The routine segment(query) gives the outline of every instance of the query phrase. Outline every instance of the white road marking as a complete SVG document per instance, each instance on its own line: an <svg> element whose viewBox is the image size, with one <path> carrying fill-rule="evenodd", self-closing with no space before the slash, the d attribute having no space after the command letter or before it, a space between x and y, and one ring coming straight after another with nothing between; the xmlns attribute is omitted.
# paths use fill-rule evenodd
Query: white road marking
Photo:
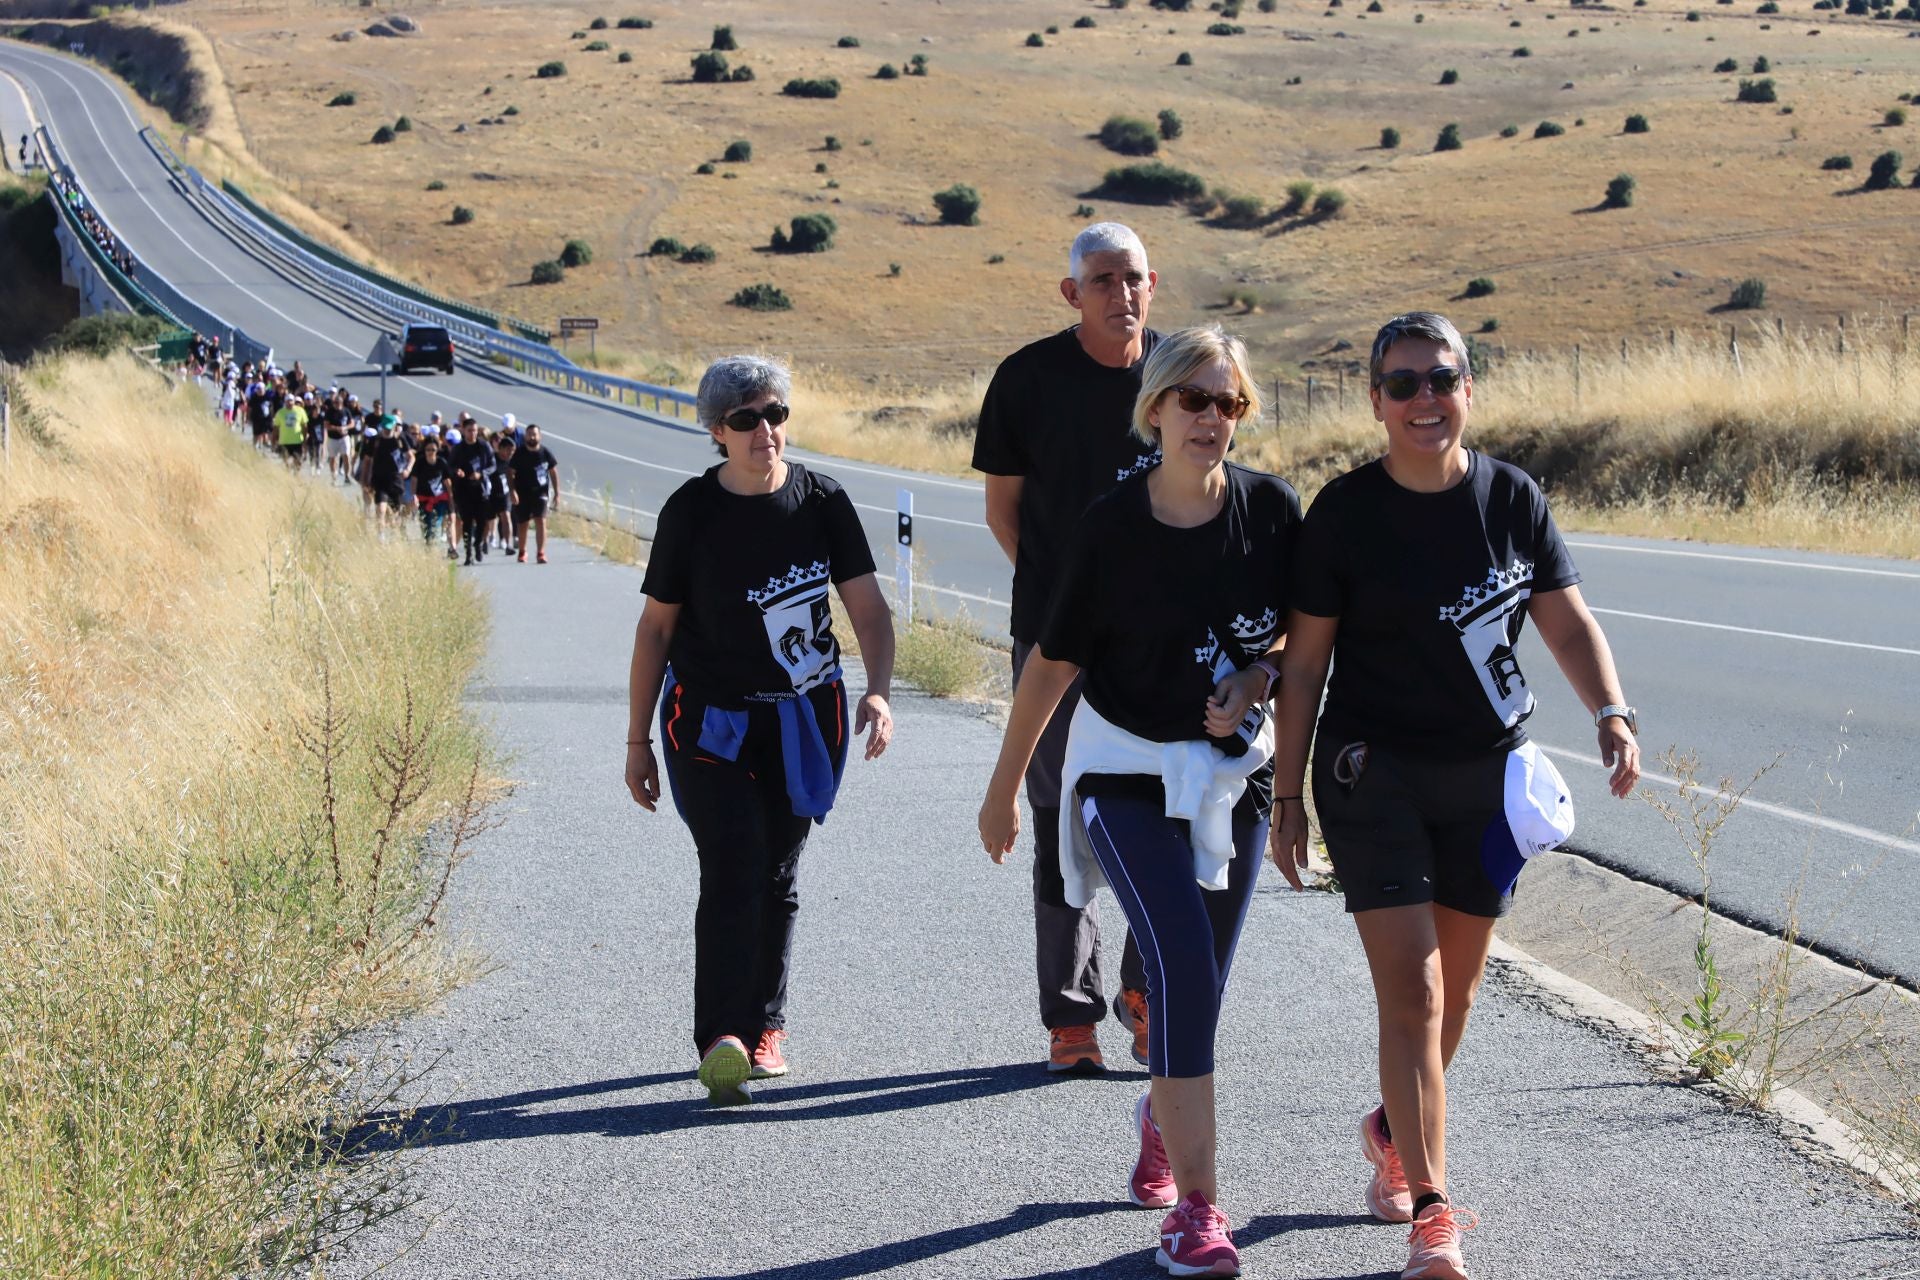
<svg viewBox="0 0 1920 1280"><path fill-rule="evenodd" d="M1629 611L1589 606L1592 613L1597 614L1724 631L1809 643L1920 657L1920 649L1915 649L1791 633Z"/></svg>
<svg viewBox="0 0 1920 1280"><path fill-rule="evenodd" d="M1569 539L1566 545L1583 549L1649 555L1667 556L1860 575L1877 576L1920 581L1920 572L1854 566L1836 565L1786 559L1650 547L1630 546Z"/></svg>
<svg viewBox="0 0 1920 1280"><path fill-rule="evenodd" d="M1740 808L1747 808L1789 821L1857 839L1867 843L1912 855L1920 855L1920 843L1821 815L1759 800L1750 797L1740 802ZM1606 765L1596 756L1539 743L1535 744L1548 754L1610 772L1612 767ZM1682 785L1678 779L1643 769L1642 780L1675 789Z"/></svg>

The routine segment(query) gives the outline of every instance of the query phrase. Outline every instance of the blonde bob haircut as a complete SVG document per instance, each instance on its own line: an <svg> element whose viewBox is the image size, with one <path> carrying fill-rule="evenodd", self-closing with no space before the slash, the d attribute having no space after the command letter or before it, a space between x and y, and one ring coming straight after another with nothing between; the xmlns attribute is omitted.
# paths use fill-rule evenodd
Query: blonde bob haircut
<svg viewBox="0 0 1920 1280"><path fill-rule="evenodd" d="M1187 383L1201 370L1215 363L1226 363L1234 372L1238 393L1249 400L1248 411L1234 424L1257 421L1262 407L1257 383L1251 374L1246 346L1239 337L1228 334L1217 324L1182 329L1164 337L1146 361L1142 374L1142 386L1133 411L1132 434L1142 444L1158 447L1160 437L1147 416L1169 390Z"/></svg>

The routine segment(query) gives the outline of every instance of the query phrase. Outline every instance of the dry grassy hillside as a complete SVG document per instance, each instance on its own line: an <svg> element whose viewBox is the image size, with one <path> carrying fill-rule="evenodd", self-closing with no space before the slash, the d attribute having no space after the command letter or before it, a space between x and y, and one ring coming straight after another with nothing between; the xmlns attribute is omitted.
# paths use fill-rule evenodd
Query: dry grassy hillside
<svg viewBox="0 0 1920 1280"><path fill-rule="evenodd" d="M1515 350L1711 327L1736 280L1767 281L1767 313L1795 324L1906 304L1920 281L1920 190L1857 191L1874 154L1903 146L1920 162L1920 126L1882 123L1920 84L1920 26L1815 11L1803 0L1761 17L1756 0L1701 5L1693 22L1681 0L1585 5L1426 0L1277 2L1271 15L1245 3L1237 36L1207 35L1219 13L986 0L590 5L454 0L410 10L423 35L329 40L381 13L339 3L193 1L168 9L212 38L251 151L330 221L439 287L530 318L598 314L604 343L691 357L760 344L857 376L926 387L964 377L1068 316L1053 290L1083 202L1142 231L1163 281L1155 322L1165 327L1227 313L1275 374L1365 337L1392 310L1435 304ZM1169 107L1186 127L1159 155L1222 189L1278 204L1293 180L1336 186L1351 199L1342 217L1229 230L1180 206L1134 206L1089 193L1119 158L1091 137L1111 113L1152 117ZM829 212L840 224L835 248L809 256L766 253L771 228L805 212ZM751 83L692 84L688 67L720 23L732 26ZM983 193L980 226L940 227L930 194L960 181ZM597 254L557 286L528 285L529 269L577 236ZM795 310L769 317L726 305L735 290L757 280L782 286ZM643 256L656 236L711 244L718 260L698 266ZM1736 82L1764 55L1780 95L1773 106L1735 102ZM1595 210L1609 179L1624 171L1638 182L1631 209ZM840 79L836 100L783 97L791 76ZM904 68L915 53L931 59L926 77L874 78L882 62ZM368 139L403 114L414 126L388 146ZM1464 147L1435 154L1436 133L1457 121ZM732 140L752 143L750 163L720 161ZM1492 297L1461 299L1468 279L1493 279ZM568 74L539 80L535 68L558 58ZM1820 168L1837 153L1854 157L1851 173ZM1647 115L1648 133L1622 132L1628 114ZM1561 137L1533 138L1543 119L1566 126ZM618 29L622 16L647 16L651 29ZM474 210L471 225L450 225L455 204ZM1404 137L1395 151L1378 146L1389 125Z"/></svg>

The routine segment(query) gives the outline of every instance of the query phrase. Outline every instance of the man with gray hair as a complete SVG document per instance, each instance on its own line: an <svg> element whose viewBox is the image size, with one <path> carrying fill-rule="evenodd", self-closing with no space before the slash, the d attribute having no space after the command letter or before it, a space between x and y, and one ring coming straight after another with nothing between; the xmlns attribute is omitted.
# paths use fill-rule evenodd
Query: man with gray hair
<svg viewBox="0 0 1920 1280"><path fill-rule="evenodd" d="M1074 240L1060 294L1080 314L1078 323L1016 351L998 366L982 405L971 464L985 475L986 521L1014 568L1012 599L1013 674L1016 685L1045 623L1056 577L1075 527L1085 509L1122 479L1157 462L1158 452L1134 438L1130 429L1143 364L1162 336L1146 326L1157 279L1138 234L1120 223L1100 222L1085 228ZM1094 1029L1108 1009L1102 986L1097 911L1066 904L1058 848L1060 774L1070 722L1080 694L1077 680L1054 713L1026 773L1026 793L1034 816L1036 956L1042 1023L1050 1032L1049 1070L1065 1072L1097 1071L1104 1068ZM1147 1038L1143 966L1129 935L1114 1013L1134 1031L1133 1057L1145 1065Z"/></svg>

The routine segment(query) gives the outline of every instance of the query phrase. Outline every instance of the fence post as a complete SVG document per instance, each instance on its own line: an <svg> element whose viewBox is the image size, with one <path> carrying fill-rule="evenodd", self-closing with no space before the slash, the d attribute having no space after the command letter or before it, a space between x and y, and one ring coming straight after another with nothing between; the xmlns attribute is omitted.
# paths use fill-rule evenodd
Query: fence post
<svg viewBox="0 0 1920 1280"><path fill-rule="evenodd" d="M1729 326L1729 332L1730 352L1737 376L1743 377L1744 373L1737 335L1737 331L1734 326Z"/></svg>
<svg viewBox="0 0 1920 1280"><path fill-rule="evenodd" d="M897 594L896 609L906 624L912 623L914 606L913 577L913 495L910 489L902 488L897 491L897 504L896 581Z"/></svg>
<svg viewBox="0 0 1920 1280"><path fill-rule="evenodd" d="M1573 365L1574 399L1577 407L1581 400L1582 358L1581 348L1580 344L1575 344L1573 350Z"/></svg>
<svg viewBox="0 0 1920 1280"><path fill-rule="evenodd" d="M1677 331L1673 329L1669 329L1668 337L1670 354L1677 351Z"/></svg>
<svg viewBox="0 0 1920 1280"><path fill-rule="evenodd" d="M1339 377L1338 388L1338 408L1343 414L1346 406L1345 398L1346 388L1346 372L1343 366L1338 372Z"/></svg>
<svg viewBox="0 0 1920 1280"><path fill-rule="evenodd" d="M1306 403L1307 417L1311 420L1314 409L1314 400L1315 380L1312 375L1308 375L1306 381Z"/></svg>
<svg viewBox="0 0 1920 1280"><path fill-rule="evenodd" d="M1275 430L1279 430L1280 425L1280 379L1274 378L1273 383L1272 404Z"/></svg>
<svg viewBox="0 0 1920 1280"><path fill-rule="evenodd" d="M1623 366L1627 364L1628 360L1628 345L1626 340L1623 336L1620 342L1620 358Z"/></svg>
<svg viewBox="0 0 1920 1280"><path fill-rule="evenodd" d="M1846 317L1842 315L1837 318L1837 354L1842 356L1846 354L1847 347L1846 342Z"/></svg>

